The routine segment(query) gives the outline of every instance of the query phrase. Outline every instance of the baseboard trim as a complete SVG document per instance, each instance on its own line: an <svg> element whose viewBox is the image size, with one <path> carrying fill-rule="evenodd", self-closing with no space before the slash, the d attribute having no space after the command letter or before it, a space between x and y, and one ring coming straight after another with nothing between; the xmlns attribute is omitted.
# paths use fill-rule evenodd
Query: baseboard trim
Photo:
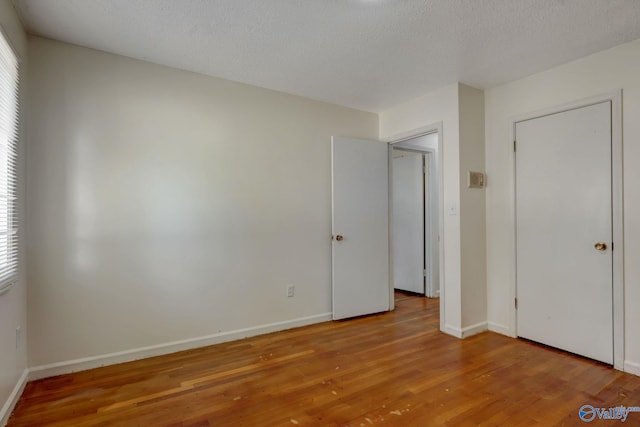
<svg viewBox="0 0 640 427"><path fill-rule="evenodd" d="M630 373L635 375L640 376L640 363L638 363L626 360L625 362L624 360L624 372Z"/></svg>
<svg viewBox="0 0 640 427"><path fill-rule="evenodd" d="M0 411L0 425L5 427L11 414L24 390L25 387L28 381L29 373L29 369L25 368L23 372L15 386L4 405Z"/></svg>
<svg viewBox="0 0 640 427"><path fill-rule="evenodd" d="M44 365L33 367L29 370L29 380L34 380L116 364L193 349L206 346L289 329L332 320L332 313L323 313L321 314L247 328L214 334L206 336L171 342L101 355Z"/></svg>
<svg viewBox="0 0 640 427"><path fill-rule="evenodd" d="M450 325L445 324L443 325L442 325L440 330L444 333L448 334L457 338L463 338L461 329Z"/></svg>
<svg viewBox="0 0 640 427"><path fill-rule="evenodd" d="M493 322L489 321L487 322L488 330L504 335L515 338L516 334L508 326Z"/></svg>
<svg viewBox="0 0 640 427"><path fill-rule="evenodd" d="M488 330L487 324L486 320L485 322L480 322L466 327L462 329L462 338L471 337L469 336L475 335L479 333L484 332Z"/></svg>
<svg viewBox="0 0 640 427"><path fill-rule="evenodd" d="M446 333L455 337L463 339L482 332L488 330L487 322L480 322L461 329L460 328L445 324L441 329L442 332Z"/></svg>

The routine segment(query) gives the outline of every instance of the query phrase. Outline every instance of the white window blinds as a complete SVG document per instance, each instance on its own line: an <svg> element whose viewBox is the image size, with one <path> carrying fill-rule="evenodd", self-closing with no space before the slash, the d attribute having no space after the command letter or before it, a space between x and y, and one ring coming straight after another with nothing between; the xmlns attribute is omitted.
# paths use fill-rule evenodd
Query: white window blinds
<svg viewBox="0 0 640 427"><path fill-rule="evenodd" d="M18 140L18 88L19 84L18 61L3 33L0 30L0 294L12 286L17 279L18 261L18 245L16 201L16 148Z"/></svg>

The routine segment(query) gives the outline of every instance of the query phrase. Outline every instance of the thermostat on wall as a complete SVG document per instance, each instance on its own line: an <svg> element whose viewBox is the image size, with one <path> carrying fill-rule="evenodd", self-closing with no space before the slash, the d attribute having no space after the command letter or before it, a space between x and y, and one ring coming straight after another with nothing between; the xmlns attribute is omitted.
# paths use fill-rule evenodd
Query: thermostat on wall
<svg viewBox="0 0 640 427"><path fill-rule="evenodd" d="M484 188L486 184L486 178L484 173L480 172L468 171L468 188Z"/></svg>

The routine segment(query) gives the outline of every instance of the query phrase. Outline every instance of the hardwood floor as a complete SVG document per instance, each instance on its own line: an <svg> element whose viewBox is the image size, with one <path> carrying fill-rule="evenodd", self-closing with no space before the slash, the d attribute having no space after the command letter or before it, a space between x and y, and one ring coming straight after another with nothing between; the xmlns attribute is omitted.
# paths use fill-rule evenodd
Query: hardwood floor
<svg viewBox="0 0 640 427"><path fill-rule="evenodd" d="M30 382L9 421L9 426L304 426L522 426L585 425L578 416L578 410L584 403L597 407L640 406L640 377L619 372L599 363L532 343L487 332L462 340L438 332L438 301L397 293L395 312L336 322L330 322L169 355ZM640 413L630 413L624 425L640 426ZM615 425L621 421L596 421L589 425Z"/></svg>

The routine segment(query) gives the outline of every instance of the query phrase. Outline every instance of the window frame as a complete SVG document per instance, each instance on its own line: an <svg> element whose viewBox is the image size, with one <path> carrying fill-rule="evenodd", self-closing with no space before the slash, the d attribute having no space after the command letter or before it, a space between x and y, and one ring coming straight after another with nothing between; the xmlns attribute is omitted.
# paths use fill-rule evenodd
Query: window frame
<svg viewBox="0 0 640 427"><path fill-rule="evenodd" d="M12 288L18 280L19 264L19 232L17 169L17 151L20 138L20 59L5 31L0 26L0 97L0 151L3 157L0 167L0 198L5 198L0 203L0 218L3 230L6 224L6 230L0 231L0 296Z"/></svg>

